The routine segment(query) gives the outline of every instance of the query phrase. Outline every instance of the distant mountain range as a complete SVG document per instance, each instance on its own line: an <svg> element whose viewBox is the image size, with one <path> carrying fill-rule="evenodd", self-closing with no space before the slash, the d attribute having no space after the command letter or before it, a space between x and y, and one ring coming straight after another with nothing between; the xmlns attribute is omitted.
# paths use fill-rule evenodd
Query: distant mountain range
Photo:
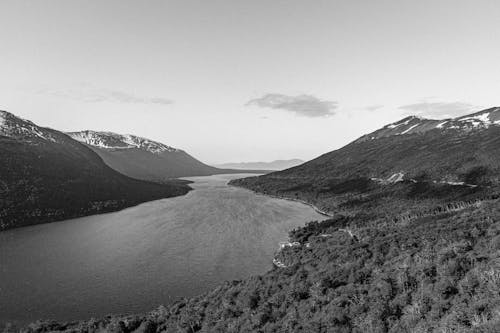
<svg viewBox="0 0 500 333"><path fill-rule="evenodd" d="M187 193L191 188L179 181L172 181L161 184L134 179L126 176L108 167L97 154L86 146L63 133L52 129L41 127L5 111L0 112L0 230L28 225L117 210L143 202Z"/></svg>
<svg viewBox="0 0 500 333"><path fill-rule="evenodd" d="M231 163L217 164L214 166L218 168L237 169L244 169L267 170L282 170L290 168L304 163L304 161L299 159L291 159L287 160L277 160L269 162L251 162Z"/></svg>
<svg viewBox="0 0 500 333"><path fill-rule="evenodd" d="M260 172L257 170L236 170L229 168L221 169L204 164L181 149L174 148L161 143L144 138L128 134L124 135L110 132L100 132L88 130L84 131L67 133L70 137L86 145L101 157L105 163L114 169L126 175L134 178L155 181L163 181L171 178L195 176L203 176L219 174L251 172L249 173Z"/></svg>

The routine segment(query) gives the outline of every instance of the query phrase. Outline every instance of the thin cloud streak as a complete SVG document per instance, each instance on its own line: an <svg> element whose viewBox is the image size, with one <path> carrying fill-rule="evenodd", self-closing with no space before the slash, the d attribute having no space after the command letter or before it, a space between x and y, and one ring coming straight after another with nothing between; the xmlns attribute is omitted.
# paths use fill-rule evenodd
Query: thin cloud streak
<svg viewBox="0 0 500 333"><path fill-rule="evenodd" d="M282 94L270 93L258 98L253 99L244 104L247 106L255 106L263 108L279 109L297 114L298 115L308 117L325 117L334 115L335 111L338 107L338 103L334 101L322 100L312 95L305 94L294 96L290 96Z"/></svg>
<svg viewBox="0 0 500 333"><path fill-rule="evenodd" d="M368 111L375 111L379 109L384 107L384 105L371 105L363 107L363 109L367 110Z"/></svg>
<svg viewBox="0 0 500 333"><path fill-rule="evenodd" d="M168 105L173 104L173 101L169 99L161 97L152 97L140 96L123 91L97 88L81 88L75 89L76 88L65 89L52 89L45 88L37 90L37 93L75 100L87 103L97 103L104 102L130 104L147 104Z"/></svg>

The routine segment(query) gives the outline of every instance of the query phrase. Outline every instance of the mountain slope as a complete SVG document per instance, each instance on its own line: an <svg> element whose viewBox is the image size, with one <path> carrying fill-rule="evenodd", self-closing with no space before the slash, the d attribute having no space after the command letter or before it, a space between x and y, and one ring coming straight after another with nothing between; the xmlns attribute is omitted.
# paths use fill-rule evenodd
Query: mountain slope
<svg viewBox="0 0 500 333"><path fill-rule="evenodd" d="M500 182L500 108L493 108L470 115L448 120L431 120L414 117L409 117L366 135L339 149L325 154L313 160L296 167L262 176L236 180L231 183L261 192L306 200L326 210L336 211L356 200L368 200L369 195L380 195L379 184L397 181L417 182L429 184L438 183L453 185L463 184L493 186ZM415 185L406 184L410 187Z"/></svg>
<svg viewBox="0 0 500 333"><path fill-rule="evenodd" d="M398 136L381 137L375 140L354 142L336 151L323 155L308 163L282 172L279 176L300 176L304 174L310 177L329 177L338 178L364 177L387 178L396 173L402 172L409 178L418 177L424 173L434 180L454 181L456 182L465 181L470 171L479 166L484 166L492 173L496 173L500 165L500 127L494 127L468 132L463 132L459 130L450 130L446 131L434 130L424 133L417 133ZM493 178L497 181L498 177Z"/></svg>
<svg viewBox="0 0 500 333"><path fill-rule="evenodd" d="M85 144L100 156L104 162L117 171L133 178L156 181L163 181L170 178L194 176L204 176L217 174L230 173L252 172L255 170L236 170L216 168L205 164L194 158L182 150L171 147L158 142L132 135L123 135L110 132L99 132L86 130L88 131L74 132L67 133L72 138Z"/></svg>
<svg viewBox="0 0 500 333"><path fill-rule="evenodd" d="M477 167L486 167L492 174L496 174L500 165L500 108L492 108L474 114L453 119L439 120L432 120L413 117L409 117L369 134L338 150L323 155L301 166L281 172L280 176L289 176L306 174L310 177L334 177L347 178L360 176L364 177L387 178L395 173L402 172L409 178L418 176L423 173L435 180L453 181L457 182L464 181L470 171ZM492 180L498 181L498 176Z"/></svg>
<svg viewBox="0 0 500 333"><path fill-rule="evenodd" d="M299 159L292 159L288 160L277 160L269 162L251 162L231 163L227 163L214 165L219 168L236 169L249 169L260 170L258 169L265 170L282 170L290 168L304 163L304 161Z"/></svg>
<svg viewBox="0 0 500 333"><path fill-rule="evenodd" d="M115 210L143 202L187 193L190 187L179 183L174 183L161 185L129 178L115 171L106 165L99 156L87 147L63 133L47 128L40 127L29 121L24 120L4 111L0 111L0 184L0 230Z"/></svg>

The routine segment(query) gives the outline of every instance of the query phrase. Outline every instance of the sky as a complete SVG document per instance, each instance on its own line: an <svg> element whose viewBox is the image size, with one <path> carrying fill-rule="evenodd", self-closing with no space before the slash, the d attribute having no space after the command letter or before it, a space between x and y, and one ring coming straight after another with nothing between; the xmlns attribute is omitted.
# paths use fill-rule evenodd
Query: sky
<svg viewBox="0 0 500 333"><path fill-rule="evenodd" d="M98 0L0 0L0 108L41 125L65 131L93 129L140 135L184 150L208 164L297 158L308 160L340 147L362 135L411 114L435 118L453 117L500 104L500 23L500 1L494 0L347 0L343 1L301 0L166 0L162 1Z"/></svg>

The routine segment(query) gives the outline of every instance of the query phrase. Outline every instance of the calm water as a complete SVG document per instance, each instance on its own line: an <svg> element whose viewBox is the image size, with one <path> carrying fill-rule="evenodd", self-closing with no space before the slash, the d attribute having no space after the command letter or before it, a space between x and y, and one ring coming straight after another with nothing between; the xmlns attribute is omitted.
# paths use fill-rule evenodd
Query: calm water
<svg viewBox="0 0 500 333"><path fill-rule="evenodd" d="M151 202L119 212L0 232L0 322L24 323L38 319L74 320L101 316L111 313L131 313L146 312L162 304L168 304L183 296L191 296L204 292L225 280L238 279L265 272L271 267L272 256L279 242L287 239L288 231L311 220L325 219L309 207L300 203L271 198L226 185L229 180L244 175L220 175L216 176L188 178L196 182L191 186L196 189L185 196Z"/></svg>

